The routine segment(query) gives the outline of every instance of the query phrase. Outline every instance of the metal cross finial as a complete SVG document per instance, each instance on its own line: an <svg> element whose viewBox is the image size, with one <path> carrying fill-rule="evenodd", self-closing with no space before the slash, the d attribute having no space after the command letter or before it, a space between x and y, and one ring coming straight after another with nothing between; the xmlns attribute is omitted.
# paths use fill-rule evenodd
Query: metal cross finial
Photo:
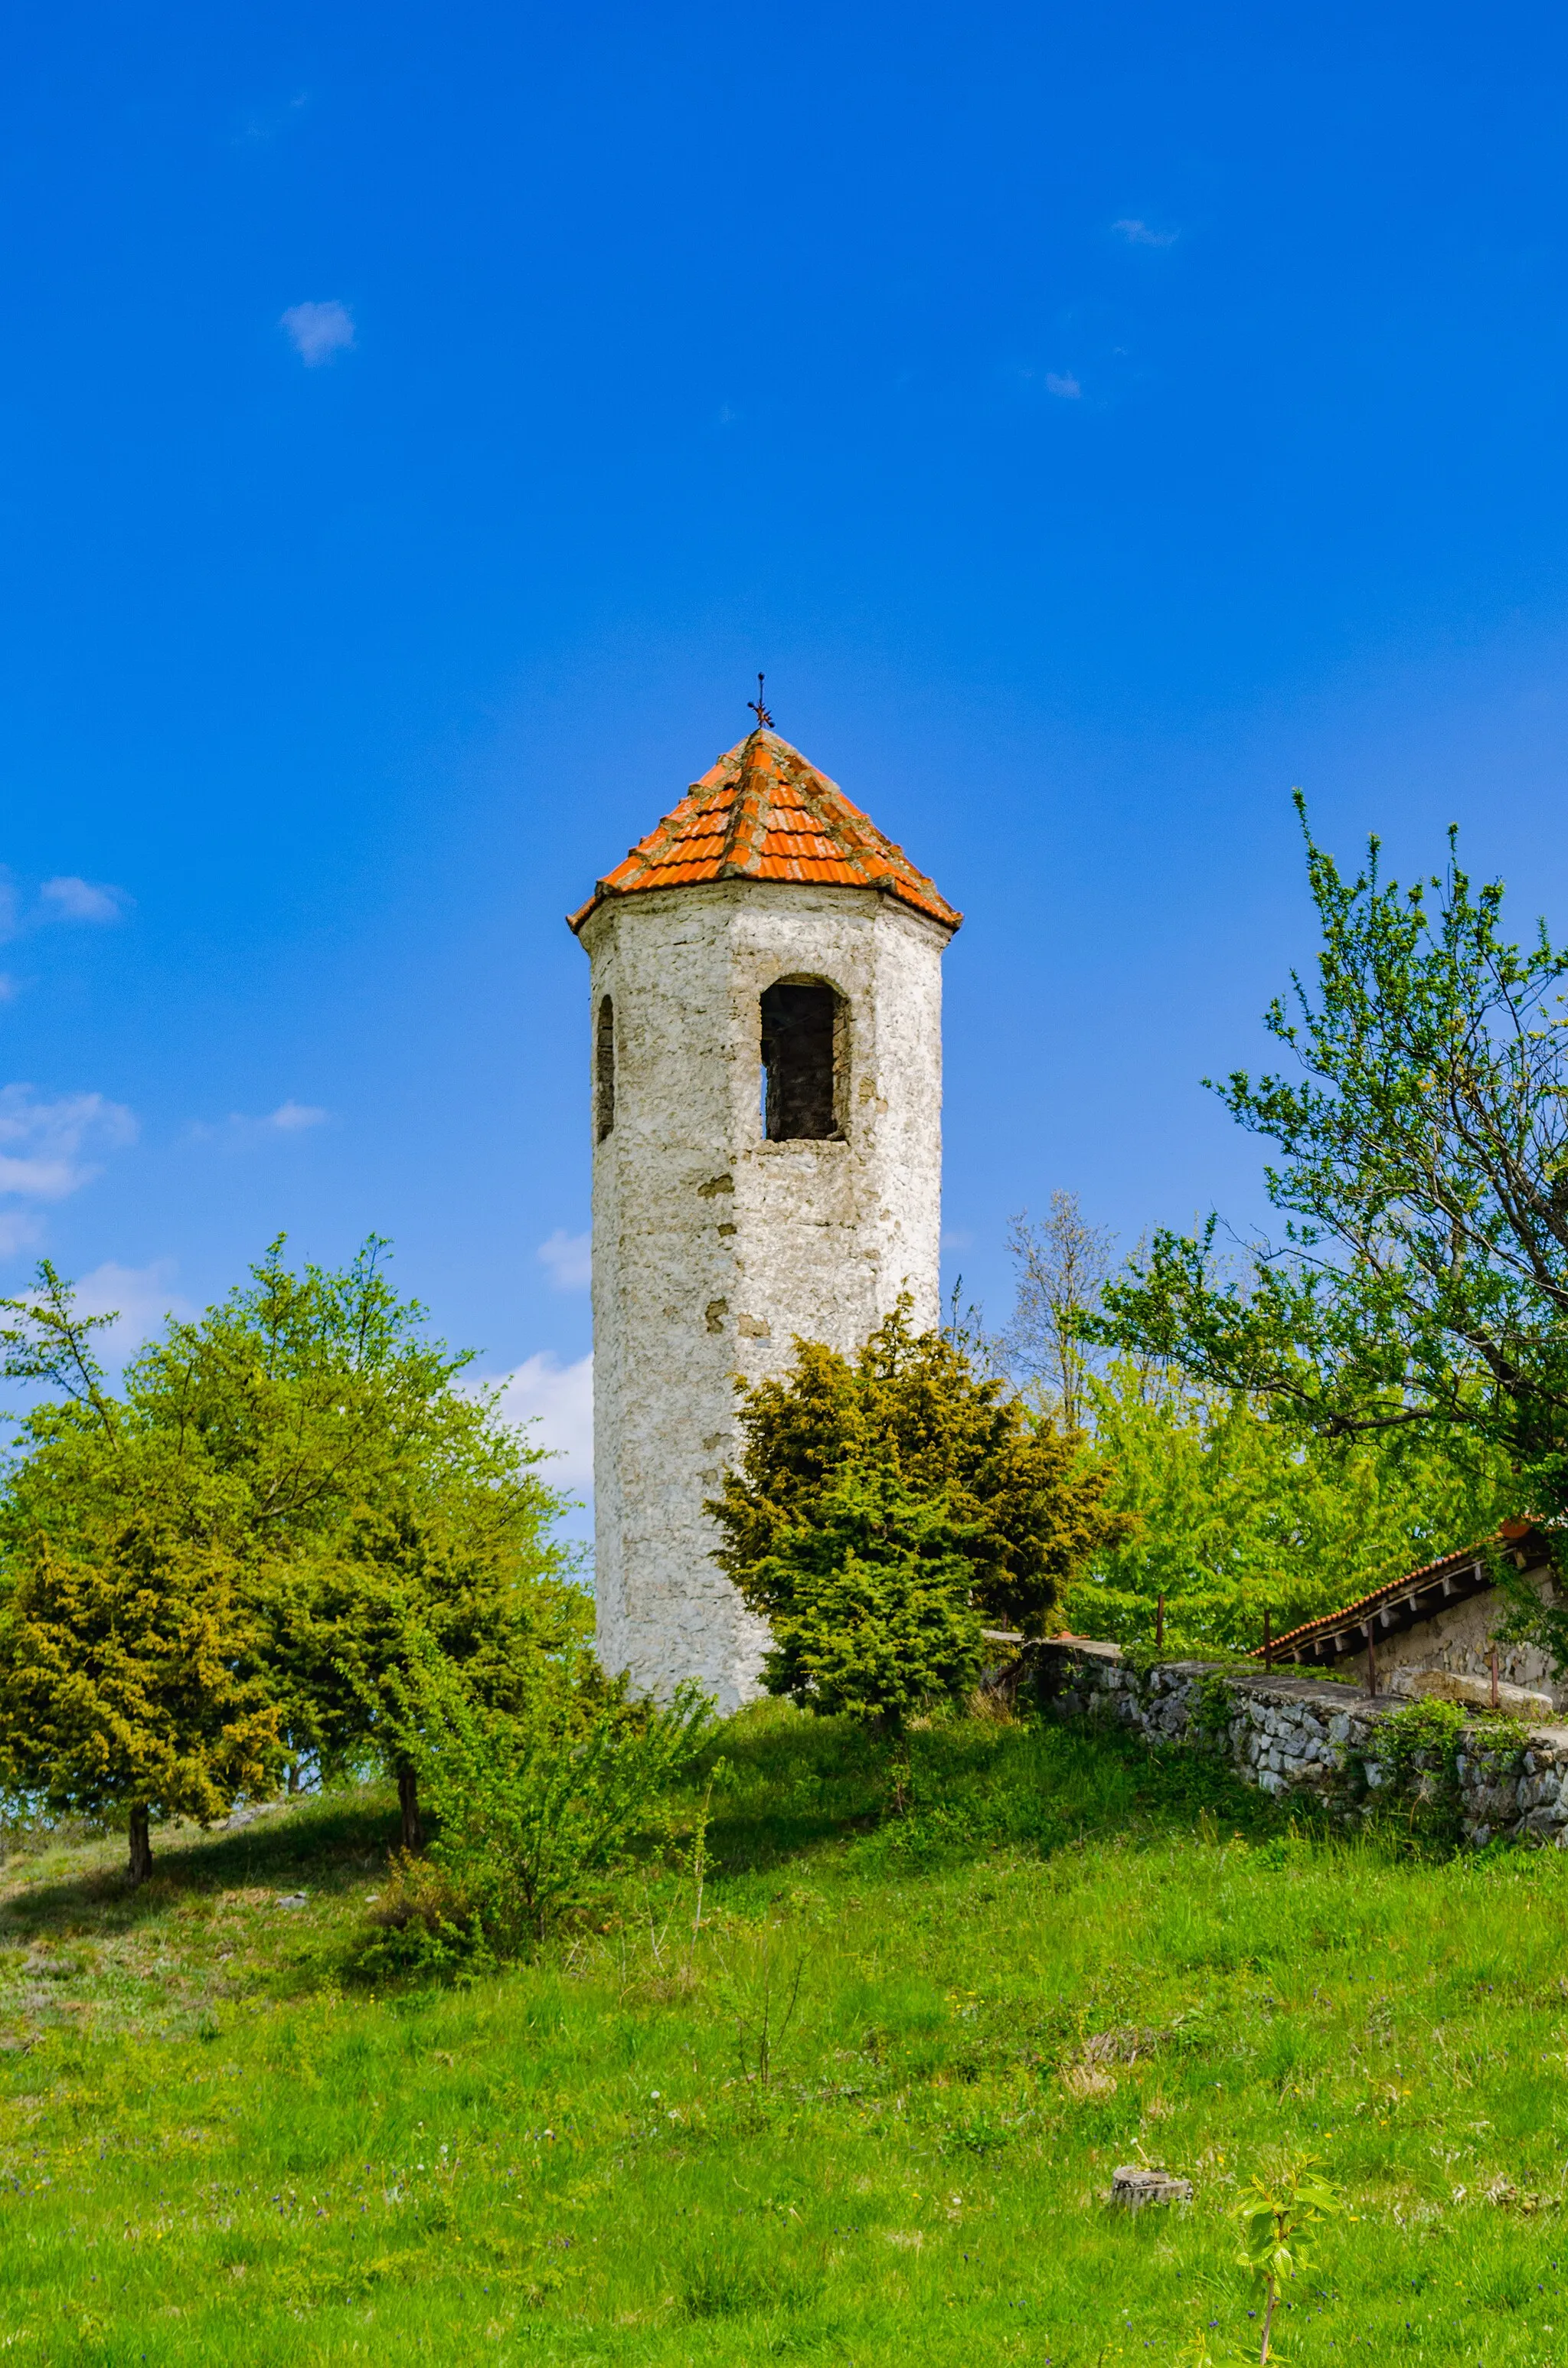
<svg viewBox="0 0 1568 2368"><path fill-rule="evenodd" d="M763 700L764 675L759 671L757 677L758 687L757 700L745 703L757 716L759 728L772 728L773 719Z"/></svg>

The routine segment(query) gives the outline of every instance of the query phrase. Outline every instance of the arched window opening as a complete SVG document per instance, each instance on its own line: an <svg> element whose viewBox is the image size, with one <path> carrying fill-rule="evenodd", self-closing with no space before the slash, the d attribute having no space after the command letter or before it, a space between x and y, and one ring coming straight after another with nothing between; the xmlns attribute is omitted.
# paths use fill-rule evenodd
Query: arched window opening
<svg viewBox="0 0 1568 2368"><path fill-rule="evenodd" d="M829 1139L839 1135L837 1084L842 1063L837 1041L841 1032L841 999L832 987L823 983L781 982L768 987L761 996L762 1116L764 1135L770 1141Z"/></svg>
<svg viewBox="0 0 1568 2368"><path fill-rule="evenodd" d="M598 1011L596 1045L597 1139L602 1141L612 1132L615 1117L615 1049L613 1004L609 996L602 997Z"/></svg>

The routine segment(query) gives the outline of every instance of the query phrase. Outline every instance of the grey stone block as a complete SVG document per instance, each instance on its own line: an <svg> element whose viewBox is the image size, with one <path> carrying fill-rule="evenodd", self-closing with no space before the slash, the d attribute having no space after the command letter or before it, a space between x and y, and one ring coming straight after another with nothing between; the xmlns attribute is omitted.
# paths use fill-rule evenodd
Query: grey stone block
<svg viewBox="0 0 1568 2368"><path fill-rule="evenodd" d="M1135 2211L1147 2205L1191 2202L1193 2193L1192 2181L1158 2169L1127 2165L1114 2169L1110 2197L1112 2203Z"/></svg>

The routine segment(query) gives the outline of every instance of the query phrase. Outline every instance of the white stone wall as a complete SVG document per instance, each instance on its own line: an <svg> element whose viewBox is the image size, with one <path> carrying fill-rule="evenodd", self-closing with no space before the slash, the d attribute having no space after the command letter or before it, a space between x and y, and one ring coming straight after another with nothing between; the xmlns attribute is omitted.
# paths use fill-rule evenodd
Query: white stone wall
<svg viewBox="0 0 1568 2368"><path fill-rule="evenodd" d="M616 1009L615 1128L595 1146L593 1209L597 1645L606 1665L662 1693L683 1677L698 1678L727 1711L754 1692L767 1634L710 1558L716 1533L702 1508L736 1449L736 1388L787 1367L796 1334L853 1350L907 1287L917 1329L937 1322L940 1211L940 961L948 932L877 891L739 881L636 894L602 905L581 931L592 965L590 1038L605 994ZM760 1119L760 995L781 977L826 980L848 1004L844 1141L767 1143Z"/></svg>
<svg viewBox="0 0 1568 2368"><path fill-rule="evenodd" d="M1375 1647L1379 1687L1399 1691L1400 1677L1431 1669L1480 1681L1489 1679L1491 1650L1510 1609L1507 1599L1488 1588L1390 1636L1378 1636ZM1554 1675L1549 1656L1535 1644L1503 1641L1496 1645L1499 1682L1549 1696L1558 1711L1568 1710L1568 1683ZM1336 1661L1336 1671L1365 1683L1366 1656L1363 1650ZM1531 1582L1551 1600L1557 1594L1549 1571L1527 1573Z"/></svg>

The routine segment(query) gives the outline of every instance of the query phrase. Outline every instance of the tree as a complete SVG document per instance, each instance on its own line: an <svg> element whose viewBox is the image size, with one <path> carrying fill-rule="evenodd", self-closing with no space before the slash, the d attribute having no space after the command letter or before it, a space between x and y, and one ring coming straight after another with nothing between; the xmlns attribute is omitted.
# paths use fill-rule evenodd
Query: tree
<svg viewBox="0 0 1568 2368"><path fill-rule="evenodd" d="M539 1479L540 1455L499 1417L498 1395L460 1383L472 1356L431 1338L425 1308L394 1293L384 1272L385 1245L374 1236L345 1270L289 1269L276 1242L247 1284L193 1324L176 1325L133 1366L127 1381L164 1428L198 1433L206 1458L243 1492L288 1738L295 1760L333 1773L369 1752L397 1780L404 1848L422 1842L415 1763L396 1747L386 1715L387 1686L407 1668L413 1636L431 1641L462 1668L477 1700L505 1709L536 1665L585 1630L589 1601L570 1581L575 1557L550 1533L565 1501Z"/></svg>
<svg viewBox="0 0 1568 2368"><path fill-rule="evenodd" d="M562 1664L584 1642L592 1624L591 1600L551 1569L528 1571L498 1557L494 1538L477 1537L437 1513L415 1514L404 1504L378 1513L361 1505L315 1551L267 1564L258 1591L267 1620L269 1661L296 1751L303 1749L328 1773L348 1769L367 1755L381 1762L398 1785L403 1848L417 1851L426 1840L419 1800L419 1756L409 1744L410 1674L437 1654L472 1705L514 1716L531 1697L541 1673Z"/></svg>
<svg viewBox="0 0 1568 2368"><path fill-rule="evenodd" d="M1293 973L1290 996L1270 1006L1267 1025L1297 1062L1297 1076L1234 1074L1217 1090L1237 1121L1278 1147L1265 1176L1271 1202L1287 1219L1281 1240L1256 1244L1244 1281L1216 1273L1216 1219L1197 1235L1158 1233L1147 1256L1105 1291L1105 1315L1087 1326L1102 1341L1170 1362L1205 1388L1241 1392L1326 1439L1422 1438L1447 1452L1464 1440L1511 1469L1511 1498L1497 1508L1551 1523L1568 1510L1568 1026L1561 986L1568 959L1541 928L1522 949L1501 933L1502 883L1471 889L1451 834L1447 872L1406 892L1381 878L1375 839L1365 869L1347 881L1312 837L1299 797L1322 943L1312 986Z"/></svg>
<svg viewBox="0 0 1568 2368"><path fill-rule="evenodd" d="M384 1687L407 1663L412 1635L437 1639L483 1700L502 1704L520 1672L582 1631L585 1601L569 1584L574 1556L550 1535L562 1500L538 1479L539 1455L500 1419L495 1395L462 1384L467 1359L430 1338L424 1308L393 1293L384 1275L384 1245L373 1239L342 1272L287 1269L278 1241L244 1285L196 1320L173 1323L127 1367L119 1394L108 1391L93 1349L98 1319L79 1316L69 1286L45 1266L36 1294L0 1304L5 1374L55 1395L29 1407L0 1494L0 1574L13 1593L44 1542L66 1565L108 1568L124 1534L156 1541L156 1567L178 1571L187 1556L222 1555L288 1763L328 1772L379 1753L399 1780L406 1841L419 1839L414 1765L392 1748Z"/></svg>
<svg viewBox="0 0 1568 2368"><path fill-rule="evenodd" d="M1493 1529L1509 1476L1505 1461L1482 1440L1401 1434L1336 1439L1314 1435L1263 1400L1188 1383L1176 1371L1121 1358L1089 1381L1086 1409L1092 1436L1113 1473L1107 1503L1138 1518L1134 1535L1097 1550L1068 1588L1067 1608L1074 1630L1132 1644L1153 1640L1162 1596L1166 1649L1254 1648L1268 1618L1277 1634L1344 1604Z"/></svg>
<svg viewBox="0 0 1568 2368"><path fill-rule="evenodd" d="M1112 1235L1085 1219L1077 1194L1060 1190L1051 1193L1046 1219L1033 1222L1024 1211L1010 1220L1006 1245L1018 1270L1015 1310L1001 1344L1012 1365L1040 1384L1065 1430L1083 1429L1086 1412L1085 1395L1092 1367L1084 1332L1084 1319L1098 1307L1101 1292L1112 1270Z"/></svg>
<svg viewBox="0 0 1568 2368"><path fill-rule="evenodd" d="M1312 2157L1302 2156L1272 2180L1255 2176L1231 2211L1240 2226L1242 2245L1237 2262L1251 2271L1264 2292L1265 2310L1261 2332L1260 2368L1266 2368L1270 2357L1273 2321L1282 2287L1301 2271L1316 2266L1308 2240L1315 2244L1315 2230L1346 2209L1337 2189L1316 2170Z"/></svg>
<svg viewBox="0 0 1568 2368"><path fill-rule="evenodd" d="M1069 1575L1093 1549L1131 1526L1104 1505L1109 1473L995 1376L977 1374L969 1353L937 1331L915 1336L904 1299L851 1360L821 1344L797 1340L791 1372L752 1389L742 1406L743 1457L709 1508L723 1534L715 1558L755 1608L780 1620L785 1584L825 1585L824 1548L806 1543L807 1535L832 1540L839 1571L877 1569L886 1606L916 1577L910 1560L945 1568L967 1611L998 1624L1042 1634ZM777 1664L780 1685L794 1663Z"/></svg>
<svg viewBox="0 0 1568 2368"><path fill-rule="evenodd" d="M150 1818L185 1816L207 1823L228 1810L238 1793L270 1790L282 1755L278 1715L260 1659L262 1628L245 1604L235 1557L221 1539L181 1539L157 1519L142 1514L74 1552L37 1532L11 1576L0 1615L0 1764L11 1787L41 1795L52 1808L95 1816L119 1812L128 1818L131 1878L139 1883L152 1871Z"/></svg>

